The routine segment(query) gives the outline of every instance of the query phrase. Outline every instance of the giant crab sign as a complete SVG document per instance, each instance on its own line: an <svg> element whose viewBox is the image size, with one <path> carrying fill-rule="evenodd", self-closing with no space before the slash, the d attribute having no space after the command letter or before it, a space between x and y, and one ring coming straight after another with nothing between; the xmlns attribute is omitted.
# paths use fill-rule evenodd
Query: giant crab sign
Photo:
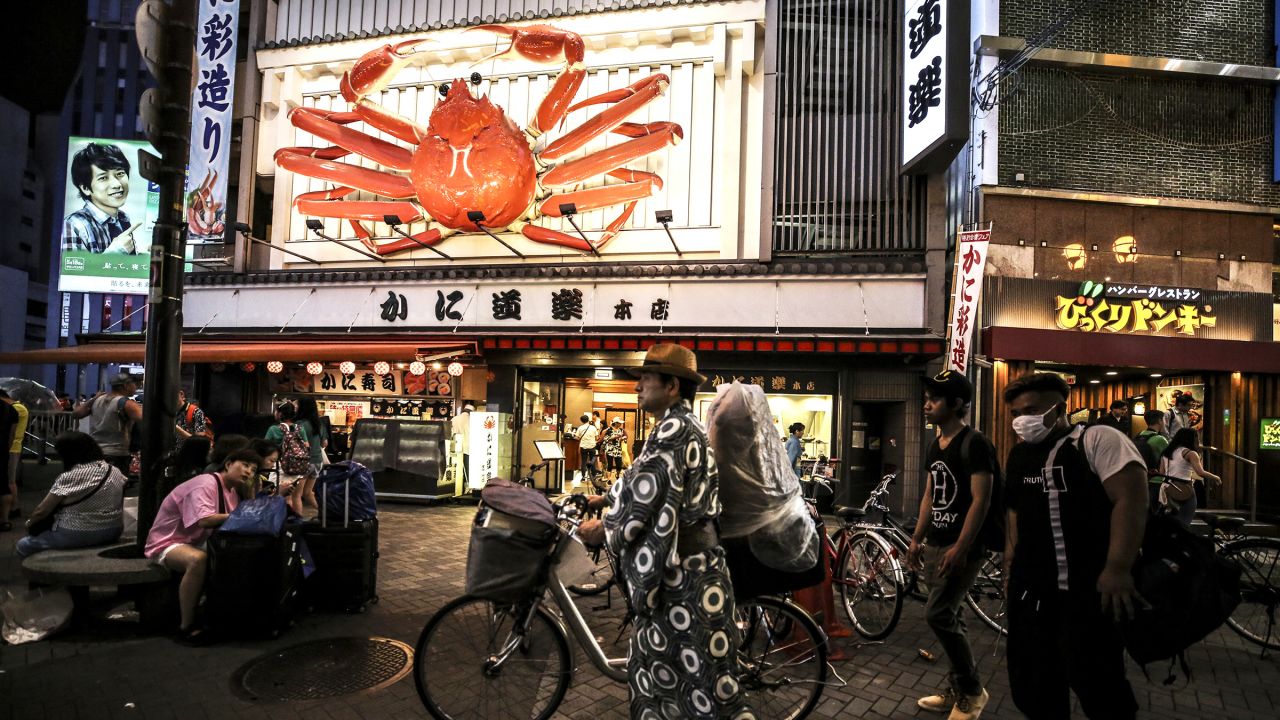
<svg viewBox="0 0 1280 720"><path fill-rule="evenodd" d="M368 249L382 256L440 242L454 233L518 231L532 241L586 251L598 250L615 237L640 201L662 187L661 176L625 166L683 139L682 127L672 122L633 123L625 119L666 91L669 80L665 74L652 74L626 87L572 103L584 79L584 42L578 34L546 25L525 26L485 25L472 28L508 37L510 45L484 60L514 56L540 63L565 63L552 86L523 131L485 96L473 97L464 78L457 79L444 88L426 127L377 105L368 97L385 89L398 71L412 62L430 60L430 53L418 50L422 39L387 45L363 55L341 79L340 91L352 109L340 113L299 106L288 114L293 125L331 144L327 147L288 147L275 152L277 165L293 172L335 184L335 188L298 194L294 204L303 215L346 219ZM535 223L541 217L561 217L561 204L573 203L578 211L623 206L594 243ZM361 221L381 222L390 215L404 223L428 221L426 231L387 242L378 242ZM611 106L538 149L538 138L561 123L570 111L599 103ZM609 131L632 139L564 162L565 158ZM409 149L347 126L359 121L413 146ZM353 152L388 169L372 169L338 161ZM584 189L580 185L603 174L623 182ZM357 190L389 200L347 200Z"/></svg>

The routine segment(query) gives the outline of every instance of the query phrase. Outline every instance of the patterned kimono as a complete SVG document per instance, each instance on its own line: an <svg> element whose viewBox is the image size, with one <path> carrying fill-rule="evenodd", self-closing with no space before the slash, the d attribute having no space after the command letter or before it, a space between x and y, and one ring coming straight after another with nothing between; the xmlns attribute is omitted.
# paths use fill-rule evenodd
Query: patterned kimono
<svg viewBox="0 0 1280 720"><path fill-rule="evenodd" d="M630 717L641 720L674 720L713 718L754 719L736 679L738 631L734 622L734 601L723 551L719 546L684 558L678 555L676 539L679 528L719 516L717 472L704 429L693 415L687 402L681 402L666 411L625 476L610 489L611 508L604 520L609 548L619 557L619 568L636 615L629 656Z"/></svg>

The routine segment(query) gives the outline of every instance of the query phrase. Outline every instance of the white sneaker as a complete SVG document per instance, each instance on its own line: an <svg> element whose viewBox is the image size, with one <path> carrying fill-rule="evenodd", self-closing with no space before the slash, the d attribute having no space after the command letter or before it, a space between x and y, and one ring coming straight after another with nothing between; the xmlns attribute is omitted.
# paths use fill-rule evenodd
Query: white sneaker
<svg viewBox="0 0 1280 720"><path fill-rule="evenodd" d="M984 689L981 694L972 696L960 694L957 698L948 720L978 720L989 699L989 693Z"/></svg>
<svg viewBox="0 0 1280 720"><path fill-rule="evenodd" d="M948 687L943 693L932 695L918 699L917 703L920 708L928 711L942 713L952 712L958 700L959 696L953 688Z"/></svg>

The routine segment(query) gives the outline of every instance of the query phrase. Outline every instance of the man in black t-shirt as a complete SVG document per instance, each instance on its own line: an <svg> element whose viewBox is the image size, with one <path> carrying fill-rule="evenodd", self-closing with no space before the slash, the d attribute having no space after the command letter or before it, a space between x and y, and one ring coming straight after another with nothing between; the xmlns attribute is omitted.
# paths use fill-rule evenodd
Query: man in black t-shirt
<svg viewBox="0 0 1280 720"><path fill-rule="evenodd" d="M928 473L920 504L919 517L908 553L908 565L922 570L929 592L926 608L926 621L937 636L951 664L948 686L941 693L918 699L918 706L926 710L950 713L949 720L973 720L979 717L990 696L984 689L961 615L963 602L984 560L984 548L978 536L987 517L996 465L987 439L964 423L973 395L973 386L963 374L948 370L926 381L924 410L926 419L939 430L927 454Z"/></svg>
<svg viewBox="0 0 1280 720"><path fill-rule="evenodd" d="M1008 668L1013 701L1019 710L1035 720L1066 720L1070 715L1070 691L1074 691L1087 718L1123 719L1136 717L1137 704L1125 674L1123 646L1117 623L1140 603L1131 572L1144 532L1147 511L1146 468L1134 444L1124 433L1104 425L1069 427L1066 417L1069 387L1057 374L1037 373L1017 379L1004 389L1004 399L1013 416L1013 428L1022 441L1011 450L1006 468L1007 524L1004 573L1008 583Z"/></svg>

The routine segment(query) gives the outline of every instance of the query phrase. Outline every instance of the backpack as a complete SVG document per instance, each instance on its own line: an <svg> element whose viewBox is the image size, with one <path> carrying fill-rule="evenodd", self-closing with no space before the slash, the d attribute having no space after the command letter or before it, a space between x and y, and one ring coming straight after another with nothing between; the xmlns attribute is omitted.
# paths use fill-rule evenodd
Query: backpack
<svg viewBox="0 0 1280 720"><path fill-rule="evenodd" d="M1160 458L1154 447L1153 448L1148 440L1158 434L1150 430L1145 430L1132 439L1135 446L1142 458L1149 474L1153 474L1158 470L1160 462Z"/></svg>
<svg viewBox="0 0 1280 720"><path fill-rule="evenodd" d="M306 476L312 472L309 450L303 441L296 425L292 423L280 425L282 433L280 467L283 473L290 475Z"/></svg>
<svg viewBox="0 0 1280 720"><path fill-rule="evenodd" d="M195 425L195 413L199 410L193 403L189 402L184 405L185 425L194 431ZM213 423L207 413L203 413L205 422L205 431L198 434L212 440L214 438Z"/></svg>
<svg viewBox="0 0 1280 720"><path fill-rule="evenodd" d="M976 437L985 443L993 463L992 483L988 511L979 534L979 539L987 550L994 552L1004 552L1006 539L1005 534L1006 518L1004 505L1003 476L994 447L986 436L971 427L961 444L960 453L966 471L970 471L970 460L971 444Z"/></svg>
<svg viewBox="0 0 1280 720"><path fill-rule="evenodd" d="M1138 608L1135 617L1120 626L1127 653L1140 665L1164 659L1177 660L1189 681L1191 673L1184 656L1186 648L1202 639L1223 624L1240 602L1240 568L1215 553L1212 541L1195 535L1182 526L1175 518L1165 515L1148 516L1143 542L1133 570L1136 589L1148 606ZM1163 684L1172 684L1174 677L1172 671Z"/></svg>

